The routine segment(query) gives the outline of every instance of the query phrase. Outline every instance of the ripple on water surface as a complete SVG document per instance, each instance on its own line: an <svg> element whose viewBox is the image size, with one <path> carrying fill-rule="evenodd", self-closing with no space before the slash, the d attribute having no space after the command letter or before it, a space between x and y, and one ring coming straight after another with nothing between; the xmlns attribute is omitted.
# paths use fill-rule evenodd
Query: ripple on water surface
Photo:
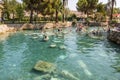
<svg viewBox="0 0 120 80"><path fill-rule="evenodd" d="M52 30L49 31L49 40L45 42L43 40L42 42L43 34L38 31L25 31L17 32L9 36L3 40L0 40L0 80L54 80L104 80L120 80L120 73L118 69L119 67L120 69L120 50L119 46L113 43L108 42L107 40L103 40L95 39L89 37L82 34L78 34L73 30L73 31L69 33L65 34L60 37L53 35ZM57 66L57 69L55 73L51 74L43 74L32 70L35 64L35 63L40 60L41 60L53 63ZM56 47L54 48L50 48L51 43L56 45ZM45 77L48 77L48 79L45 79Z"/></svg>

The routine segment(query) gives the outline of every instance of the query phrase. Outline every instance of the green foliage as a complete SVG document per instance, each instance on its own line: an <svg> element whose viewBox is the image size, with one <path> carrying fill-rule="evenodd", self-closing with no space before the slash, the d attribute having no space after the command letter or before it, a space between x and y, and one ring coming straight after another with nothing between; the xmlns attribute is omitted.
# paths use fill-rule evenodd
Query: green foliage
<svg viewBox="0 0 120 80"><path fill-rule="evenodd" d="M118 21L117 20L113 20L109 23L114 24L118 23Z"/></svg>
<svg viewBox="0 0 120 80"><path fill-rule="evenodd" d="M81 11L87 14L88 13L93 12L94 9L96 9L98 1L99 0L79 0L77 3L77 10L80 11Z"/></svg>
<svg viewBox="0 0 120 80"><path fill-rule="evenodd" d="M8 0L2 0L3 2L3 7L4 7L2 11L3 12L2 15L3 20L8 19L9 19L10 12L9 9L9 4Z"/></svg>
<svg viewBox="0 0 120 80"><path fill-rule="evenodd" d="M2 15L2 19L4 20L8 20L10 15L8 11L5 10Z"/></svg>
<svg viewBox="0 0 120 80"><path fill-rule="evenodd" d="M110 12L109 11L110 15L110 19L111 21L113 17L114 5L116 5L116 0L108 0L108 3L106 5Z"/></svg>
<svg viewBox="0 0 120 80"><path fill-rule="evenodd" d="M72 24L73 26L77 25L77 19L73 19Z"/></svg>
<svg viewBox="0 0 120 80"><path fill-rule="evenodd" d="M120 14L120 8L114 8L113 11L114 14Z"/></svg>
<svg viewBox="0 0 120 80"><path fill-rule="evenodd" d="M71 14L72 19L76 19L77 17L75 14Z"/></svg>
<svg viewBox="0 0 120 80"><path fill-rule="evenodd" d="M83 11L81 12L87 13L88 11L88 4L87 0L79 0L77 3L77 10L79 11Z"/></svg>
<svg viewBox="0 0 120 80"><path fill-rule="evenodd" d="M21 11L21 7L19 5L21 4L19 3L15 0L2 0L4 4L3 5L4 9L3 7L3 14L2 15L3 19L6 19L4 20L9 19L13 19L14 21L15 16L19 14L17 13L22 14L24 13L22 12ZM11 16L11 14L12 14L12 15Z"/></svg>
<svg viewBox="0 0 120 80"><path fill-rule="evenodd" d="M105 6L105 4L101 3L100 2L97 6L97 12L102 13L100 14L106 15Z"/></svg>
<svg viewBox="0 0 120 80"><path fill-rule="evenodd" d="M30 20L32 18L33 14L33 12L40 13L44 16L48 15L51 16L53 16L56 12L56 21L58 18L58 13L63 11L61 11L62 9L62 5L61 0L23 0L23 1L26 5L26 10L30 10L31 12Z"/></svg>
<svg viewBox="0 0 120 80"><path fill-rule="evenodd" d="M38 7L41 1L42 0L22 0L23 2L23 4L24 2L26 6L26 10L29 10L30 12L30 23L32 23L33 19L33 12L38 10Z"/></svg>
<svg viewBox="0 0 120 80"><path fill-rule="evenodd" d="M22 4L18 4L16 10L16 16L20 19L18 20L22 20L22 19L24 16L24 5Z"/></svg>
<svg viewBox="0 0 120 80"><path fill-rule="evenodd" d="M58 20L62 21L62 15L58 15Z"/></svg>

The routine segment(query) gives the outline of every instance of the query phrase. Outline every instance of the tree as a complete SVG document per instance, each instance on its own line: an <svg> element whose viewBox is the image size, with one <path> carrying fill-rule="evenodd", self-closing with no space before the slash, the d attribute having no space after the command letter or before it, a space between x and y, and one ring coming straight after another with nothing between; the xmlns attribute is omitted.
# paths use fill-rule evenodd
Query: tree
<svg viewBox="0 0 120 80"><path fill-rule="evenodd" d="M13 22L14 24L14 21L16 10L18 3L16 0L10 0L9 3L9 7L8 7L11 14L12 12L12 16Z"/></svg>
<svg viewBox="0 0 120 80"><path fill-rule="evenodd" d="M63 23L65 20L65 13L64 15L65 7L65 0L63 0Z"/></svg>
<svg viewBox="0 0 120 80"><path fill-rule="evenodd" d="M105 4L101 3L98 3L97 8L97 12L98 12L102 14L102 16L105 16L106 14L105 8Z"/></svg>
<svg viewBox="0 0 120 80"><path fill-rule="evenodd" d="M116 0L108 0L109 5L108 3L108 5L110 8L111 10L110 19L111 21L113 17L113 13L114 5L116 5Z"/></svg>
<svg viewBox="0 0 120 80"><path fill-rule="evenodd" d="M61 12L62 8L62 4L61 0L43 0L42 2L41 0L40 6L38 7L39 9L38 10L43 16L50 15L48 16L53 16L55 13L56 18L55 19L56 22L58 22L58 13Z"/></svg>
<svg viewBox="0 0 120 80"><path fill-rule="evenodd" d="M106 20L107 12L106 11L106 7L105 9L106 5L107 4L99 3L98 2L97 8L97 12L95 16L96 16L96 20L98 21L102 21L100 20L105 21Z"/></svg>
<svg viewBox="0 0 120 80"><path fill-rule="evenodd" d="M32 23L33 19L33 13L39 5L42 0L23 0L23 1L26 5L26 10L30 10L30 21L28 22Z"/></svg>
<svg viewBox="0 0 120 80"><path fill-rule="evenodd" d="M54 6L54 0L43 0L40 4L40 8L41 6L40 10L39 10L41 14L45 16L46 15L53 15L55 11Z"/></svg>
<svg viewBox="0 0 120 80"><path fill-rule="evenodd" d="M45 18L46 15L53 16L55 13L56 15L56 22L58 22L58 14L61 10L62 5L61 0L23 0L23 1L26 5L26 10L30 10L30 23L32 23L33 18L33 14L34 12L38 14L39 13L41 13Z"/></svg>
<svg viewBox="0 0 120 80"><path fill-rule="evenodd" d="M88 4L87 0L79 0L77 3L77 10L85 13L86 15L88 12Z"/></svg>
<svg viewBox="0 0 120 80"><path fill-rule="evenodd" d="M120 14L120 8L115 8L114 7L113 12L115 14L117 14L115 13Z"/></svg>
<svg viewBox="0 0 120 80"><path fill-rule="evenodd" d="M98 0L79 0L77 3L77 10L85 13L86 14L93 12L93 10L95 10L97 6L98 2Z"/></svg>
<svg viewBox="0 0 120 80"><path fill-rule="evenodd" d="M17 6L16 11L16 15L20 21L24 16L24 11L25 7L23 3L19 3Z"/></svg>
<svg viewBox="0 0 120 80"><path fill-rule="evenodd" d="M2 0L4 9L3 10L3 17L4 19L7 15L8 18L6 19L9 19L9 15L12 14L13 23L14 21L16 10L18 3L16 0ZM10 15L10 17L11 17L11 16Z"/></svg>
<svg viewBox="0 0 120 80"><path fill-rule="evenodd" d="M9 5L7 4L9 4L8 0L2 0L3 4L4 9L3 7L2 12L2 18L3 20L7 18L8 20L9 18Z"/></svg>
<svg viewBox="0 0 120 80"><path fill-rule="evenodd" d="M61 0L55 0L54 3L55 1L54 5L55 3L55 9L56 13L55 11L56 18L55 20L57 24L58 20L58 13L61 12L62 12L62 5Z"/></svg>

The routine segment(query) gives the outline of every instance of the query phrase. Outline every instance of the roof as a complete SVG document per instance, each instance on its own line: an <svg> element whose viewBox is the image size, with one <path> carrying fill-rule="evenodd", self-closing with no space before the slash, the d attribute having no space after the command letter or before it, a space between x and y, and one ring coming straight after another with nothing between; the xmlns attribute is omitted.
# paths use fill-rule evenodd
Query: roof
<svg viewBox="0 0 120 80"><path fill-rule="evenodd" d="M76 11L71 11L71 13L76 15L78 17L86 17L86 15L84 13Z"/></svg>
<svg viewBox="0 0 120 80"><path fill-rule="evenodd" d="M113 17L120 17L120 14L113 14Z"/></svg>

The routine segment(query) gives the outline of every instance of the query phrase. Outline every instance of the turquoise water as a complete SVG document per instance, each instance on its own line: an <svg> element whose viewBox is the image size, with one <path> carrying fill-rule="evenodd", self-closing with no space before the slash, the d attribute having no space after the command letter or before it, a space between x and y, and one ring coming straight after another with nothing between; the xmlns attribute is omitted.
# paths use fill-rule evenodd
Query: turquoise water
<svg viewBox="0 0 120 80"><path fill-rule="evenodd" d="M115 66L120 67L120 47L117 45L113 43L109 42L105 39L94 39L87 36L85 34L77 33L76 33L73 28L73 31L68 33L63 36L59 36L59 37L52 34L53 30L48 31L49 36L50 40L46 42L42 41L42 33L39 31L22 31L11 34L10 34L3 39L2 40L0 39L0 80L120 80L120 72L119 72L114 68L113 67ZM41 76L46 74L44 74L40 73L33 70L35 63L40 60L41 60L53 63L57 66L57 72L54 74L48 74L52 77L56 79L40 79ZM61 72L65 72L69 73L68 76L62 76ZM52 44L56 44L56 48L52 48L48 47ZM64 49L60 49L60 45L64 47ZM76 77L73 79L68 77L72 75L72 77ZM70 29L66 29L67 32ZM0 38L3 38L3 37L0 36Z"/></svg>

